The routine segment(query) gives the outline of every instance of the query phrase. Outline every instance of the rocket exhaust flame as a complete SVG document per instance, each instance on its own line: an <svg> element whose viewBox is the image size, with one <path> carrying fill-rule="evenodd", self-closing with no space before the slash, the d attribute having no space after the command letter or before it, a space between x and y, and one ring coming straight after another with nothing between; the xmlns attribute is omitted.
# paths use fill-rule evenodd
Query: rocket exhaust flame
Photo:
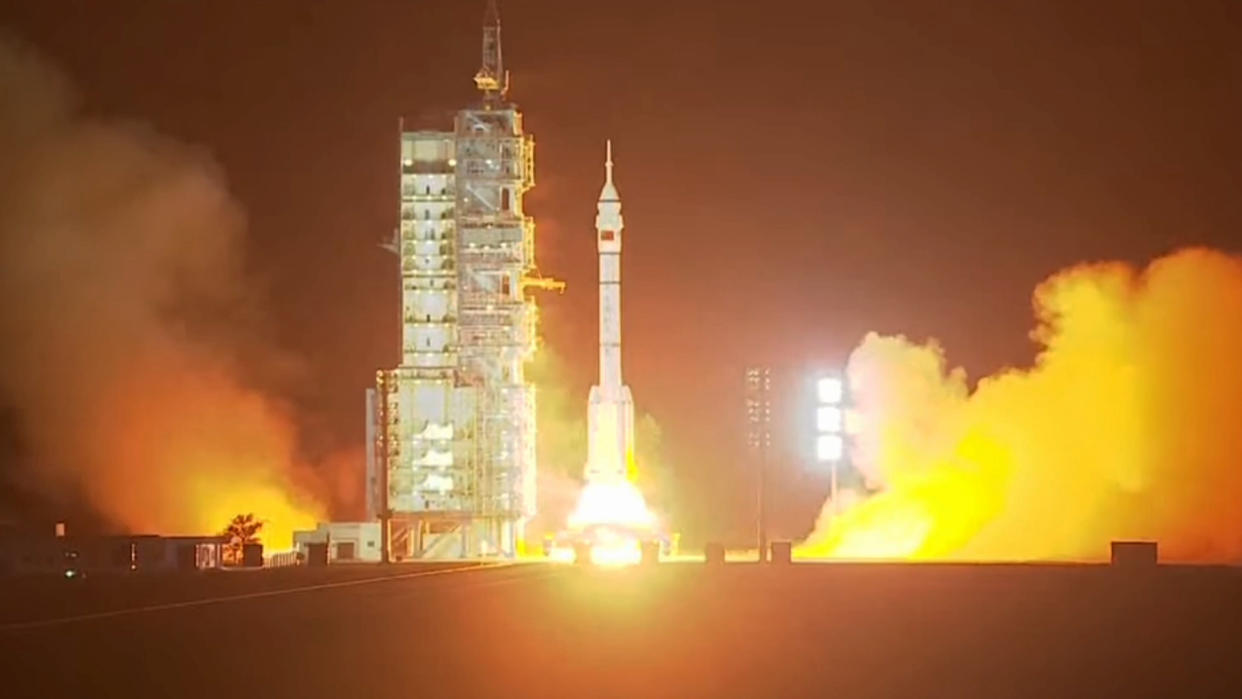
<svg viewBox="0 0 1242 699"><path fill-rule="evenodd" d="M1242 428L1242 258L1194 248L1157 259L1141 272L1121 263L1086 265L1059 273L1038 286L1034 296L1037 324L1032 336L1042 348L1032 368L1008 370L980 380L972 392L961 369L949 370L937 344L918 345L899 337L868 336L852 355L848 368L862 422L855 462L881 493L843 506L835 519L826 505L819 524L796 552L804 557L935 559L1080 560L1104 558L1110 539L1158 539L1163 557L1186 561L1239 562L1242 552Z"/></svg>
<svg viewBox="0 0 1242 699"><path fill-rule="evenodd" d="M567 521L571 529L581 529L591 525L604 524L624 525L632 528L654 529L657 523L655 517L649 510L641 493L635 485L627 480L612 483L588 482L582 490L577 505Z"/></svg>

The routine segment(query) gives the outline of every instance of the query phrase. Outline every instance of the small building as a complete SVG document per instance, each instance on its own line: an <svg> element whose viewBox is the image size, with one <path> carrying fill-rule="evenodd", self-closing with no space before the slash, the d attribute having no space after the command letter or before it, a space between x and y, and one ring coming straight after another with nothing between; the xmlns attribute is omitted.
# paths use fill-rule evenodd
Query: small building
<svg viewBox="0 0 1242 699"><path fill-rule="evenodd" d="M0 575L22 575L94 573L161 572L220 568L221 554L225 539L219 536L185 536L167 537L150 535L60 536L28 532L7 532L0 536Z"/></svg>
<svg viewBox="0 0 1242 699"><path fill-rule="evenodd" d="M328 562L380 562L382 558L381 547L381 531L379 522L333 522L319 524L315 530L293 532L294 546L303 557L308 556L310 544L327 544Z"/></svg>

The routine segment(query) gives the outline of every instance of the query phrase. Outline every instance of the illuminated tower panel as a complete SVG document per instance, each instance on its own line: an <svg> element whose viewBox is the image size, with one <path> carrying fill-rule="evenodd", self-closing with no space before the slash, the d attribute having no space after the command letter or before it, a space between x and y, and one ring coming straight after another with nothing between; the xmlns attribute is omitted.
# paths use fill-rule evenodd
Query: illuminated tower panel
<svg viewBox="0 0 1242 699"><path fill-rule="evenodd" d="M395 439L390 448L399 458L390 461L389 478L390 508L405 512L456 512L470 509L473 499L473 466L465 437L470 433L473 417L469 410L473 391L458 386L455 378L458 358L457 242L455 212L454 142L450 134L438 132L412 132L401 135L401 213L398 239L402 273L402 362L396 373L395 410L387 412Z"/></svg>

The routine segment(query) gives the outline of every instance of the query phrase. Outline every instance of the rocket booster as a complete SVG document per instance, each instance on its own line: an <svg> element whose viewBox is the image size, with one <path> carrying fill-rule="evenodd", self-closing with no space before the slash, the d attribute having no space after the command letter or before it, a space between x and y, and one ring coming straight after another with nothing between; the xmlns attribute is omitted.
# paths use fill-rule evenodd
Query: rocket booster
<svg viewBox="0 0 1242 699"><path fill-rule="evenodd" d="M588 460L586 468L587 483L626 481L629 462L633 457L634 406L630 388L623 383L621 364L621 261L623 219L619 194L613 182L611 143L607 142L606 179L597 204L596 231L599 260L599 381L590 391L588 405Z"/></svg>

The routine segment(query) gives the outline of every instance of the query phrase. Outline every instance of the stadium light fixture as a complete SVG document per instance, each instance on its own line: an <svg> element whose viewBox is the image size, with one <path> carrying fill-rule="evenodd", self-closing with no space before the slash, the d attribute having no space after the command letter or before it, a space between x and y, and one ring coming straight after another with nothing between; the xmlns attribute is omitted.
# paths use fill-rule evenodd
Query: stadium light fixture
<svg viewBox="0 0 1242 699"><path fill-rule="evenodd" d="M816 383L816 390L819 403L826 405L838 405L843 401L844 395L844 382L839 376L826 376L818 379Z"/></svg>

